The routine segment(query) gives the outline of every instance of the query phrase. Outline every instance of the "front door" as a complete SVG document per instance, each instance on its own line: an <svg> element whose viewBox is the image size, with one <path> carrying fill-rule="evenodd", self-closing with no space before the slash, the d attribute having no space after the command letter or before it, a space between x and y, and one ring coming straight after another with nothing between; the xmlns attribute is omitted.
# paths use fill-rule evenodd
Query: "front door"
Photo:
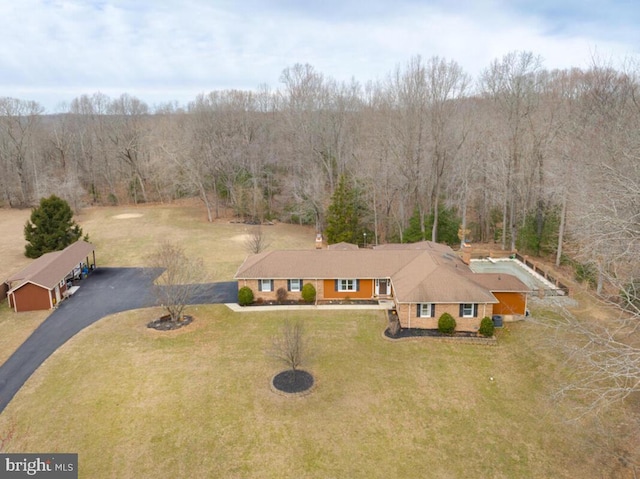
<svg viewBox="0 0 640 479"><path fill-rule="evenodd" d="M388 293L388 279L376 279L375 283L376 295L387 295Z"/></svg>

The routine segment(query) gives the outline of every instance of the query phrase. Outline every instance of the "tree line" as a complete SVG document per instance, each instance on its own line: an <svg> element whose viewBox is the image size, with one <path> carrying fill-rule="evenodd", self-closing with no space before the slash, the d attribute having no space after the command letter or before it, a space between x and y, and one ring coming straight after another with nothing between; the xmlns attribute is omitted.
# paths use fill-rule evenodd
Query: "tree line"
<svg viewBox="0 0 640 479"><path fill-rule="evenodd" d="M165 202L184 197L199 197L211 222L231 209L236 216L258 222L271 219L315 225L319 232L331 224L330 207L335 194L351 198L358 223L355 240L374 242L440 239L499 243L502 247L554 254L559 264L567 252L592 268L600 286L604 277L636 277L629 259L638 252L640 197L640 117L638 69L634 64L619 68L597 63L587 69L546 70L540 57L530 52L513 52L493 61L477 78L472 78L454 60L414 57L381 80L362 85L355 81L338 83L307 64L296 64L283 70L278 89L262 86L255 91L216 91L199 95L185 107L170 103L153 108L128 93L114 99L100 93L78 96L59 114L47 115L37 102L0 97L0 205L26 208L55 192L73 206ZM451 233L453 223L461 234Z"/></svg>

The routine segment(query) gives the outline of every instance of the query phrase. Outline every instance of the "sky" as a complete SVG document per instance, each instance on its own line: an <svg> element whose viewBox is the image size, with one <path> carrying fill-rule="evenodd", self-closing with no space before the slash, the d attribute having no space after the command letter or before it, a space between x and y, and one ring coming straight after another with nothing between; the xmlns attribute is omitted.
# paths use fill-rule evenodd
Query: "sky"
<svg viewBox="0 0 640 479"><path fill-rule="evenodd" d="M530 51L541 56L545 68L589 67L595 59L617 66L640 57L640 2L631 0L317 0L0 0L0 96L37 101L50 113L64 110L64 106L79 95L100 92L114 98L125 92L155 106L175 101L184 106L199 94L222 89L256 90L262 84L278 90L282 71L298 63L308 63L325 76L340 81L384 81L396 67L405 65L413 56L438 56L455 61L475 79L493 61L512 51Z"/></svg>

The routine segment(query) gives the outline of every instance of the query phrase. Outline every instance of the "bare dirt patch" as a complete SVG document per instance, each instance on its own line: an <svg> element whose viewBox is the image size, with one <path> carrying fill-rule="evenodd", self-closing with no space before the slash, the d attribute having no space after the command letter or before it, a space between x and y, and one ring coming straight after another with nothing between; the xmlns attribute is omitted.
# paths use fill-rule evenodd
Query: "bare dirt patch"
<svg viewBox="0 0 640 479"><path fill-rule="evenodd" d="M137 213L125 213L123 214L119 214L112 217L115 219L128 219L139 218L143 216L143 214Z"/></svg>
<svg viewBox="0 0 640 479"><path fill-rule="evenodd" d="M251 235L247 234L239 234L241 235L236 235L231 238L231 240L236 242L243 243L247 242L251 237Z"/></svg>

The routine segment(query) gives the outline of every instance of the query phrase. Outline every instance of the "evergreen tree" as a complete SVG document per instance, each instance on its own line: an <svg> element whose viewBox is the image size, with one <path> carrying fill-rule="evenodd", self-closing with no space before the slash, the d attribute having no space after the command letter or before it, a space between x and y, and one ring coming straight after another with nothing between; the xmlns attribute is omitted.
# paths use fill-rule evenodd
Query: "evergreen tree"
<svg viewBox="0 0 640 479"><path fill-rule="evenodd" d="M348 184L347 179L345 175L341 175L339 181L338 185L331 199L331 203L328 209L326 233L328 243L333 244L341 242L347 242L356 244L360 243L363 230L360 224L360 219L365 213L366 209L360 200L357 189Z"/></svg>
<svg viewBox="0 0 640 479"><path fill-rule="evenodd" d="M459 244L458 232L460 227L461 221L457 214L456 208L450 207L452 208L445 207L441 202L439 206L438 221L437 242L447 244L451 246ZM432 213L428 215L426 222L426 231L431 232L434 220L434 215Z"/></svg>
<svg viewBox="0 0 640 479"><path fill-rule="evenodd" d="M425 236L421 230L420 221L420 213L418 208L415 208L412 216L409 220L409 226L404 230L403 235L403 242L408 243L413 243L422 241L427 238Z"/></svg>
<svg viewBox="0 0 640 479"><path fill-rule="evenodd" d="M528 254L539 256L545 254L554 253L557 246L557 241L560 219L559 208L554 206L549 206L527 215L523 226L519 229L516 243L518 250Z"/></svg>
<svg viewBox="0 0 640 479"><path fill-rule="evenodd" d="M37 258L48 252L61 250L81 238L82 230L73 220L73 213L68 203L53 194L50 198L41 198L39 206L33 209L29 221L25 224L24 232L27 243L25 250L25 255L30 258Z"/></svg>
<svg viewBox="0 0 640 479"><path fill-rule="evenodd" d="M442 205L439 205L437 242L452 245L459 243L458 232L460 225L460 221L454 208L448 208ZM425 232L422 232L420 226L420 215L417 207L409 221L409 227L403 231L403 242L412 243L430 239L434 218L433 212L425 216L424 220Z"/></svg>

